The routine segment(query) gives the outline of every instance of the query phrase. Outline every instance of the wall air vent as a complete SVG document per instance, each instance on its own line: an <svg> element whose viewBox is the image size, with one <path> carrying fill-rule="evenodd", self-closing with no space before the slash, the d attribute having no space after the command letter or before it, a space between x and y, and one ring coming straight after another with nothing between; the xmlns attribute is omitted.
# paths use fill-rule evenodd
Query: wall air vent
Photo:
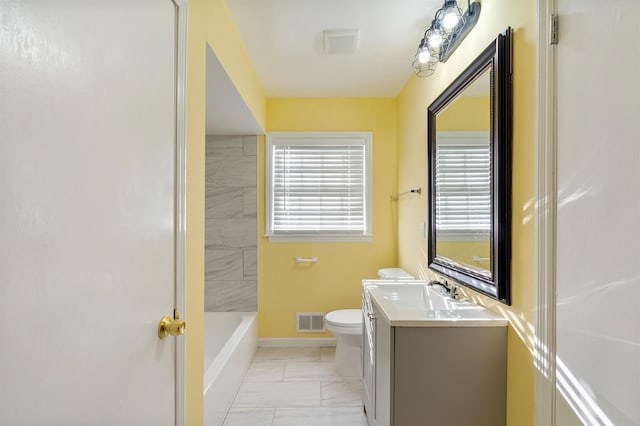
<svg viewBox="0 0 640 426"><path fill-rule="evenodd" d="M296 332L321 333L325 331L324 324L324 313L312 312L296 312Z"/></svg>
<svg viewBox="0 0 640 426"><path fill-rule="evenodd" d="M323 31L323 41L324 53L328 55L341 54L355 54L358 48L359 30L357 29L342 29L340 30L327 30Z"/></svg>

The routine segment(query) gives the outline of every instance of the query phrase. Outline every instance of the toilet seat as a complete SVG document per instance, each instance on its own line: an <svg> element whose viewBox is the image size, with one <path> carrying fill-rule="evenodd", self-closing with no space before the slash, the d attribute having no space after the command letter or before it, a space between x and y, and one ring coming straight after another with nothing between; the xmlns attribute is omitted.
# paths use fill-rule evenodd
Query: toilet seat
<svg viewBox="0 0 640 426"><path fill-rule="evenodd" d="M325 320L328 326L332 326L337 328L350 329L356 329L361 330L363 322L362 317L362 311L359 309L345 309L343 310L338 310L330 312L325 316Z"/></svg>

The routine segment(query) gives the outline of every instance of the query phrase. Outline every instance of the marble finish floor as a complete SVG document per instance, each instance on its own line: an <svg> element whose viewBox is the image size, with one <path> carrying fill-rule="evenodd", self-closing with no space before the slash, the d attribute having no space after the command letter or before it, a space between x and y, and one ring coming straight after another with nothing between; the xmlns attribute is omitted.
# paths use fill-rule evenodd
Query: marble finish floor
<svg viewBox="0 0 640 426"><path fill-rule="evenodd" d="M366 416L363 411L361 382L359 377L345 378L336 374L333 369L333 361L336 348L324 347L260 347L256 353L233 403L222 426L367 426Z"/></svg>

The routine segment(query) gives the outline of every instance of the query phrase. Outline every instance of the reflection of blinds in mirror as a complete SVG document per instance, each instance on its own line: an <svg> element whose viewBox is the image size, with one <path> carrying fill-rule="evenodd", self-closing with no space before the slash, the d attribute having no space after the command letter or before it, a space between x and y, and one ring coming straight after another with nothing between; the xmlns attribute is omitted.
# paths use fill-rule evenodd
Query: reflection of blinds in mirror
<svg viewBox="0 0 640 426"><path fill-rule="evenodd" d="M448 141L442 144L439 134L436 155L436 228L438 233L453 235L458 234L465 235L472 234L479 237L483 235L488 236L491 229L491 172L490 149L488 138L475 143Z"/></svg>

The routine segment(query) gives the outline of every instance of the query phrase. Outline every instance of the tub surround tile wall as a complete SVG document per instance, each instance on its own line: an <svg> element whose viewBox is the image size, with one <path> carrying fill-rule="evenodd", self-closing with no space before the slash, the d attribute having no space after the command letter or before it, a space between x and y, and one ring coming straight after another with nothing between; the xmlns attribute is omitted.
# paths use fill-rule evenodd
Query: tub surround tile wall
<svg viewBox="0 0 640 426"><path fill-rule="evenodd" d="M256 219L237 219L233 218L227 219L211 219L207 218L206 229L206 248L211 249L244 248L255 248L257 239L256 234Z"/></svg>
<svg viewBox="0 0 640 426"><path fill-rule="evenodd" d="M240 157L225 155L223 156L208 156L206 161L207 169L207 183L212 183L217 186L232 187L256 186L256 170L255 155L251 156L242 156ZM211 174L208 173L210 168Z"/></svg>
<svg viewBox="0 0 640 426"><path fill-rule="evenodd" d="M243 269L243 249L224 250L210 249L207 254L208 254L206 264L206 273L218 280L243 280L244 276Z"/></svg>
<svg viewBox="0 0 640 426"><path fill-rule="evenodd" d="M206 136L206 183L205 258L205 311L257 311L257 306L257 170L257 136Z"/></svg>
<svg viewBox="0 0 640 426"><path fill-rule="evenodd" d="M244 188L230 187L216 187L213 185L208 185L206 191L207 199L214 201L206 204L206 217L211 219L218 218L231 218L242 217L245 215L244 206L244 196L245 190Z"/></svg>
<svg viewBox="0 0 640 426"><path fill-rule="evenodd" d="M227 312L231 311L240 312L256 312L256 295L257 281L233 280L215 280L214 282L205 282L205 306L206 312Z"/></svg>
<svg viewBox="0 0 640 426"><path fill-rule="evenodd" d="M257 249L243 249L243 275L245 280L257 280Z"/></svg>
<svg viewBox="0 0 640 426"><path fill-rule="evenodd" d="M245 187L243 197L243 213L245 217L257 217L257 189L254 187Z"/></svg>

